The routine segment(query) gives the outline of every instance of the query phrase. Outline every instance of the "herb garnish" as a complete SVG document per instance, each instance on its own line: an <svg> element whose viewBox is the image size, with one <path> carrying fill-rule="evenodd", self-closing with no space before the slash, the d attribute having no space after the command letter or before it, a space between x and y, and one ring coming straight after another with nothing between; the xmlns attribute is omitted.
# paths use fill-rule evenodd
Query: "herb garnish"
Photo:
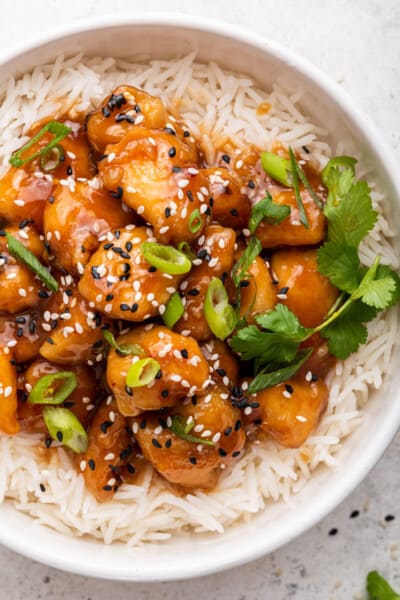
<svg viewBox="0 0 400 600"><path fill-rule="evenodd" d="M6 231L6 237L9 253L15 258L16 258L25 264L30 270L34 272L41 281L45 284L47 288L53 291L58 291L58 282L41 263L33 253L14 237Z"/></svg>
<svg viewBox="0 0 400 600"><path fill-rule="evenodd" d="M59 142L67 136L72 130L62 123L55 121L50 121L28 142L21 148L12 154L9 160L11 165L18 168L38 157L42 157L51 151L53 148L58 147ZM47 132L54 134L54 138L40 150L34 153L27 158L23 159L22 160L21 155L43 137Z"/></svg>
<svg viewBox="0 0 400 600"><path fill-rule="evenodd" d="M116 341L115 337L111 331L107 329L103 329L102 332L103 336L110 346L116 350L118 354L125 356L129 355L140 356L144 356L144 351L142 347L137 344L125 344L121 345Z"/></svg>
<svg viewBox="0 0 400 600"><path fill-rule="evenodd" d="M215 443L209 440L191 435L190 432L193 428L195 424L193 421L189 423L184 422L183 418L176 415L171 418L172 422L170 428L173 433L178 437L184 440L194 443L215 446Z"/></svg>
<svg viewBox="0 0 400 600"><path fill-rule="evenodd" d="M374 226L378 215L372 206L369 187L365 181L355 179L354 169L355 159L348 157L339 157L329 162L322 173L324 183L328 186L329 196L323 210L328 221L327 240L317 252L318 271L340 290L340 295L322 323L314 328L304 328L286 305L278 303L273 310L255 316L256 325L249 325L239 329L231 341L232 348L241 355L241 360L253 360L256 378L252 383L251 392L276 384L294 374L307 359L299 346L317 332L327 340L330 353L340 359L345 359L367 340L367 330L365 324L376 316L377 312L393 306L400 298L400 277L387 266L380 264L380 256L376 257L369 269L361 265L358 253L358 247L361 241Z"/></svg>
<svg viewBox="0 0 400 600"><path fill-rule="evenodd" d="M281 223L286 218L290 215L291 209L289 205L283 205L273 202L271 194L266 191L266 197L255 204L252 209L248 225L250 231L253 235L257 228L262 221L266 221L270 223L277 224Z"/></svg>
<svg viewBox="0 0 400 600"><path fill-rule="evenodd" d="M400 595L394 591L387 581L376 571L371 571L373 572L368 573L367 580L367 591L369 595L369 600L400 600Z"/></svg>

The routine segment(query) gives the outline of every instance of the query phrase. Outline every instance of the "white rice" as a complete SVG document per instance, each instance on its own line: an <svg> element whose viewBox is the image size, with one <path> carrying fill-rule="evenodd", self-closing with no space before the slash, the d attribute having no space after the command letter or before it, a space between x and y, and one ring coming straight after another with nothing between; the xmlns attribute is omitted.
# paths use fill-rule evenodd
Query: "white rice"
<svg viewBox="0 0 400 600"><path fill-rule="evenodd" d="M148 466L140 485L123 485L109 503L98 503L85 489L82 475L75 471L66 452L60 447L48 462L46 452L36 452L40 436L23 434L13 437L0 435L0 501L7 499L19 510L30 514L40 522L65 534L81 536L88 534L109 543L120 540L131 546L145 542L166 540L176 533L191 529L197 532L222 532L227 527L254 514L272 502L285 501L304 486L316 467L337 466L344 440L361 422L370 390L380 388L384 374L388 372L399 329L398 309L394 309L369 324L369 343L343 363L339 362L330 377L330 395L328 408L318 428L300 449L287 449L271 441L251 444L243 458L228 472L224 472L216 488L209 493L197 492L177 496ZM292 93L276 84L270 93L259 90L249 78L223 71L215 62L208 65L196 63L192 54L173 61L156 61L146 64L108 58L58 57L55 63L37 67L17 80L11 79L0 86L0 167L7 168L9 155L25 141L24 132L37 120L50 114L63 113L66 108L84 112L96 104L118 84L127 83L161 96L167 104L177 107L194 135L202 141L209 161L214 159L215 146L232 139L240 148L251 144L267 150L277 139L302 153L302 145L307 145L314 160L322 166L330 154L330 148L324 139L326 132L315 126L301 110L301 92ZM378 252L393 269L400 267L391 240L393 236L389 223L381 213L377 226L361 247L362 260L369 265ZM261 102L270 102L271 110L263 117L255 111ZM373 201L380 213L383 203L382 194L373 190Z"/></svg>

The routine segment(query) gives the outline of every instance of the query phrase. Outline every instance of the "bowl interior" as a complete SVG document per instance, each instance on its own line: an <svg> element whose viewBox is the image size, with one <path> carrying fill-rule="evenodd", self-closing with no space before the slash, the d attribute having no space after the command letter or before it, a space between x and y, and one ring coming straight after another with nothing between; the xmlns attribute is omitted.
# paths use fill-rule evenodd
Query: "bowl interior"
<svg viewBox="0 0 400 600"><path fill-rule="evenodd" d="M119 543L109 547L93 540L69 538L34 523L31 518L17 512L7 502L0 507L0 542L25 555L53 566L83 574L116 579L151 581L184 578L204 574L234 566L273 550L311 526L341 501L368 472L390 441L400 422L399 384L400 380L400 357L397 353L394 359L392 372L383 389L370 400L364 422L345 443L340 468L317 470L307 486L287 504L280 503L257 515L250 521L230 529L222 535L205 535L178 537L171 541L130 549ZM55 58L60 54L82 51L88 55L135 56L139 58L172 58L194 50L199 61L216 61L223 67L249 75L267 90L277 78L284 76L286 86L291 90L304 89L303 109L315 122L331 131L330 141L334 147L341 140L348 154L356 148L387 198L395 225L399 231L398 195L390 176L390 159L365 118L361 118L348 100L328 80L309 65L273 43L235 29L202 21L196 22L177 18L147 17L103 23L99 22L80 27L38 44L6 60L0 70L0 81L12 74L17 75L38 64Z"/></svg>

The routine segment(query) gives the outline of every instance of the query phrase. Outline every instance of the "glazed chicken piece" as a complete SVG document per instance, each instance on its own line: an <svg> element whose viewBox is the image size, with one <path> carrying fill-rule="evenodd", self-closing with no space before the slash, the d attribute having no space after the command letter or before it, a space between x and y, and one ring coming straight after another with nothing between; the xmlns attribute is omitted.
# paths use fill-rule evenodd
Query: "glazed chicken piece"
<svg viewBox="0 0 400 600"><path fill-rule="evenodd" d="M149 129L166 129L167 133L175 134L181 139L185 139L186 143L191 145L197 156L197 151L194 141L187 128L168 112L161 99L135 87L127 85L120 85L111 94L105 98L99 107L87 115L86 122L87 135L91 144L96 151L103 154L107 145L116 143L123 139L133 128L142 127Z"/></svg>
<svg viewBox="0 0 400 600"><path fill-rule="evenodd" d="M72 365L85 362L91 365L102 360L103 356L101 351L104 340L101 327L108 325L108 320L94 308L90 306L86 299L82 296L74 285L72 277L68 275L64 278L65 285L61 286L57 294L53 297L52 301L44 315L46 329L49 329L48 336L41 346L39 351L42 357L51 362L62 365Z"/></svg>
<svg viewBox="0 0 400 600"><path fill-rule="evenodd" d="M82 472L87 487L99 502L111 499L121 482L120 470L129 463L134 471L135 459L133 449L134 445L127 431L128 426L127 419L118 412L115 402L109 397L98 409L88 429L88 447L86 452L76 455L75 464L78 471Z"/></svg>
<svg viewBox="0 0 400 600"><path fill-rule="evenodd" d="M277 302L276 295L276 287L273 282L270 272L266 263L261 257L257 257L253 262L248 269L249 276L241 281L240 288L240 308L239 313L241 318L246 318L248 322L254 322L254 315L267 311L273 308ZM239 258L240 254L239 252L236 257Z"/></svg>
<svg viewBox="0 0 400 600"><path fill-rule="evenodd" d="M264 431L285 447L296 448L302 445L319 423L322 415L326 408L329 394L326 383L321 379L314 380L315 377L306 376L306 378L298 376L276 386L264 389L248 396L249 403L259 403L258 407L253 408L251 414L246 416L246 422L257 425Z"/></svg>
<svg viewBox="0 0 400 600"><path fill-rule="evenodd" d="M32 271L20 260L10 255L6 238L3 234L0 238L0 312L5 312L11 314L15 314L34 307L38 305L41 292L46 289ZM45 248L37 232L29 225L22 227L10 227L5 230L22 244L41 261L45 253Z"/></svg>
<svg viewBox="0 0 400 600"><path fill-rule="evenodd" d="M75 182L72 191L69 185L58 184L50 201L46 203L46 207L44 211L44 231L47 242L51 248L51 253L56 257L55 264L65 269L72 275L79 275L79 271L88 261L91 255L101 243L97 240L113 229L126 226L135 220L132 211L127 212L123 210L121 203L105 190L96 189L86 182Z"/></svg>
<svg viewBox="0 0 400 600"><path fill-rule="evenodd" d="M7 434L11 435L19 432L20 428L17 417L17 373L12 351L9 347L0 347L0 370L1 374L0 391L0 431Z"/></svg>
<svg viewBox="0 0 400 600"><path fill-rule="evenodd" d="M100 247L91 257L85 268L79 284L79 289L83 296L100 311L111 317L139 322L162 313L166 304L184 275L172 275L162 272L149 264L142 253L141 246L144 242L155 242L151 228L131 226L110 233Z"/></svg>
<svg viewBox="0 0 400 600"><path fill-rule="evenodd" d="M251 204L248 198L241 190L243 183L235 173L224 168L209 168L202 171L209 181L209 188L213 201L212 212L213 220L225 227L230 227L236 230L245 228L247 226L251 211Z"/></svg>
<svg viewBox="0 0 400 600"><path fill-rule="evenodd" d="M210 218L210 195L207 179L195 164L196 158L190 148L176 136L164 131L154 131L143 128L138 128L133 130L117 144L106 146L107 157L98 163L99 173L106 188L120 195L124 202L132 208L152 226L158 241L165 244L171 243L176 244L182 241L191 242L201 235Z"/></svg>
<svg viewBox="0 0 400 600"><path fill-rule="evenodd" d="M204 302L206 293L211 281L215 277L227 278L234 263L234 250L236 239L235 232L229 228L224 228L218 225L210 225L206 230L204 235L199 240L197 256L201 260L201 264L194 266L188 276L180 285L180 291L185 309L183 316L175 325L175 329L180 332L186 331L198 341L206 341L213 336L207 323L204 313Z"/></svg>
<svg viewBox="0 0 400 600"><path fill-rule="evenodd" d="M303 326L312 328L320 324L337 298L339 293L337 289L330 283L328 279L317 271L317 251L313 249L283 249L274 253L271 260L271 268L278 283L276 284L278 297L282 303L286 304L290 310L296 314Z"/></svg>
<svg viewBox="0 0 400 600"><path fill-rule="evenodd" d="M0 345L12 348L14 357L17 363L24 363L30 361L38 355L40 347L48 335L47 326L43 329L44 320L43 317L47 300L41 300L41 304L34 310L14 315L4 315L0 316ZM49 293L43 290L46 295Z"/></svg>
<svg viewBox="0 0 400 600"><path fill-rule="evenodd" d="M78 419L85 428L95 407L98 394L97 383L93 371L84 365L66 366L62 366L51 363L43 359L39 358L31 363L25 372L19 378L18 386L21 391L18 403L18 416L22 430L47 433L47 428L44 422L42 414L44 405L38 404L31 404L28 399L29 393L40 378L47 375L65 371L72 372L76 375L77 386L67 399L60 405L70 409L76 415Z"/></svg>
<svg viewBox="0 0 400 600"><path fill-rule="evenodd" d="M95 168L89 157L89 148L82 126L78 123L67 120L59 119L72 129L71 133L62 140L59 145L64 150L64 158L55 169L46 170L46 155L43 159L39 157L18 168L11 167L0 180L0 220L10 224L18 224L28 217L40 232L42 229L43 213L48 199L53 189L54 180L64 179L73 174L77 177L89 178L94 176ZM55 137L47 132L43 137L24 153L21 158L27 158L43 148ZM33 138L48 120L44 120L32 128L30 134Z"/></svg>
<svg viewBox="0 0 400 600"><path fill-rule="evenodd" d="M199 488L208 489L214 487L222 469L230 465L241 456L246 437L241 424L240 411L231 405L229 398L229 390L223 386L213 386L207 395L197 399L195 403L191 402L172 411L169 418L178 418L183 428L192 423L190 434L213 444L209 445L185 440L175 435L171 429L171 422L168 417L150 413L134 419L133 430L144 456L162 476L172 483L177 484L185 488Z"/></svg>
<svg viewBox="0 0 400 600"><path fill-rule="evenodd" d="M231 388L236 385L238 381L239 369L238 361L234 357L225 343L218 339L214 338L201 346L201 350L209 365L210 373L210 377L218 384Z"/></svg>
<svg viewBox="0 0 400 600"><path fill-rule="evenodd" d="M143 352L139 356L131 355L123 356L111 347L107 362L107 383L116 398L119 411L126 416L134 416L146 410L154 410L173 406L188 396L192 396L198 393L203 393L209 382L209 368L196 341L192 338L183 336L161 326L155 326L150 329L143 327L138 327L119 337L116 342L121 346L132 344L138 345ZM143 358L153 358L160 364L160 371L154 380L147 385L131 388L127 386L126 379L128 371L132 364Z"/></svg>

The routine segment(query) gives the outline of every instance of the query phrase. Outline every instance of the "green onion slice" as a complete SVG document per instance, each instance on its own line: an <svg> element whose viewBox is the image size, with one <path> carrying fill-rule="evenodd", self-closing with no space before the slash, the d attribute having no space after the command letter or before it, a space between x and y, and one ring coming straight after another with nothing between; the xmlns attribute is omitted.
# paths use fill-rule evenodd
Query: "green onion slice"
<svg viewBox="0 0 400 600"><path fill-rule="evenodd" d="M189 218L188 226L191 233L197 233L201 228L203 224L202 218L199 209L194 209L196 210L193 210Z"/></svg>
<svg viewBox="0 0 400 600"><path fill-rule="evenodd" d="M75 390L78 384L75 372L67 371L61 371L56 373L45 375L38 380L30 392L28 399L31 404L60 404L69 397L71 393Z"/></svg>
<svg viewBox="0 0 400 600"><path fill-rule="evenodd" d="M61 145L58 144L52 148L47 152L40 157L40 166L43 172L50 172L54 170L59 166L60 162L64 157L64 151Z"/></svg>
<svg viewBox="0 0 400 600"><path fill-rule="evenodd" d="M162 316L164 322L166 326L172 329L173 327L182 316L184 312L184 308L179 292L175 292L171 297L166 305L165 313Z"/></svg>
<svg viewBox="0 0 400 600"><path fill-rule="evenodd" d="M192 264L188 257L182 252L171 246L164 245L154 242L144 242L141 246L142 253L149 264L155 267L161 271L172 275L179 274L184 274L190 271Z"/></svg>
<svg viewBox="0 0 400 600"><path fill-rule="evenodd" d="M155 359L151 358L145 358L138 361L131 365L127 374L126 379L126 384L130 387L141 387L149 384L153 381L160 370L160 365Z"/></svg>
<svg viewBox="0 0 400 600"><path fill-rule="evenodd" d="M67 447L77 453L81 453L86 451L88 446L88 437L86 432L82 425L73 412L68 409L61 407L45 407L43 410L43 417L50 435L54 440L60 442Z"/></svg>
<svg viewBox="0 0 400 600"><path fill-rule="evenodd" d="M273 224L279 224L290 215L291 209L289 205L282 205L274 202L270 193L266 191L266 197L255 204L252 208L250 218L248 223L248 227L252 235L263 220Z"/></svg>
<svg viewBox="0 0 400 600"><path fill-rule="evenodd" d="M255 236L251 237L247 246L245 250L239 259L235 264L232 270L232 277L235 287L238 287L240 283L243 279L248 277L248 269L260 253L262 250L262 245L259 239Z"/></svg>
<svg viewBox="0 0 400 600"><path fill-rule="evenodd" d="M345 156L337 156L330 159L324 168L321 172L321 178L325 186L328 187L329 179L329 175L332 168L343 166L351 169L354 175L355 171L355 166L358 160L353 157Z"/></svg>
<svg viewBox="0 0 400 600"><path fill-rule="evenodd" d="M9 160L10 164L15 167L20 167L40 156L46 155L51 150L57 146L59 142L67 136L72 130L62 123L55 121L51 121L45 125L30 141L17 151L12 154ZM54 138L40 150L23 160L21 156L24 152L30 148L48 132L54 134Z"/></svg>
<svg viewBox="0 0 400 600"><path fill-rule="evenodd" d="M218 278L213 278L207 290L204 305L204 315L211 330L218 339L223 340L230 335L235 328L237 323L237 316L234 309L228 302L228 295L222 281Z"/></svg>
<svg viewBox="0 0 400 600"><path fill-rule="evenodd" d="M191 435L190 432L193 428L195 424L194 422L189 423L185 423L182 417L176 415L171 418L172 422L170 428L173 433L178 437L186 441L198 444L202 444L211 446L215 446L215 443L209 440Z"/></svg>
<svg viewBox="0 0 400 600"><path fill-rule="evenodd" d="M275 154L270 152L262 152L260 157L261 159L261 166L266 173L275 180L287 187L293 187L293 175L291 161Z"/></svg>
<svg viewBox="0 0 400 600"><path fill-rule="evenodd" d="M181 252L185 254L190 260L196 259L196 255L191 248L190 244L186 241L182 241L177 245L177 249Z"/></svg>
<svg viewBox="0 0 400 600"><path fill-rule="evenodd" d="M115 337L112 332L107 329L103 329L102 332L103 336L110 346L116 350L118 354L125 356L129 355L142 356L144 355L144 351L140 345L136 344L127 344L121 345L116 341Z"/></svg>
<svg viewBox="0 0 400 600"><path fill-rule="evenodd" d="M294 152L290 147L289 149L290 159L292 167L292 173L293 185L296 201L298 206L300 221L306 229L309 229L309 223L304 207L299 187L299 180L298 175L297 164Z"/></svg>
<svg viewBox="0 0 400 600"><path fill-rule="evenodd" d="M58 282L40 262L33 253L14 237L6 231L6 237L10 254L22 262L37 275L40 280L45 284L47 288L53 291L58 291Z"/></svg>
<svg viewBox="0 0 400 600"><path fill-rule="evenodd" d="M323 203L321 199L317 194L310 184L304 171L300 164L297 160L295 155L291 148L289 148L289 152L292 153L295 165L296 173L298 177L310 195L315 205L321 210L323 207Z"/></svg>

